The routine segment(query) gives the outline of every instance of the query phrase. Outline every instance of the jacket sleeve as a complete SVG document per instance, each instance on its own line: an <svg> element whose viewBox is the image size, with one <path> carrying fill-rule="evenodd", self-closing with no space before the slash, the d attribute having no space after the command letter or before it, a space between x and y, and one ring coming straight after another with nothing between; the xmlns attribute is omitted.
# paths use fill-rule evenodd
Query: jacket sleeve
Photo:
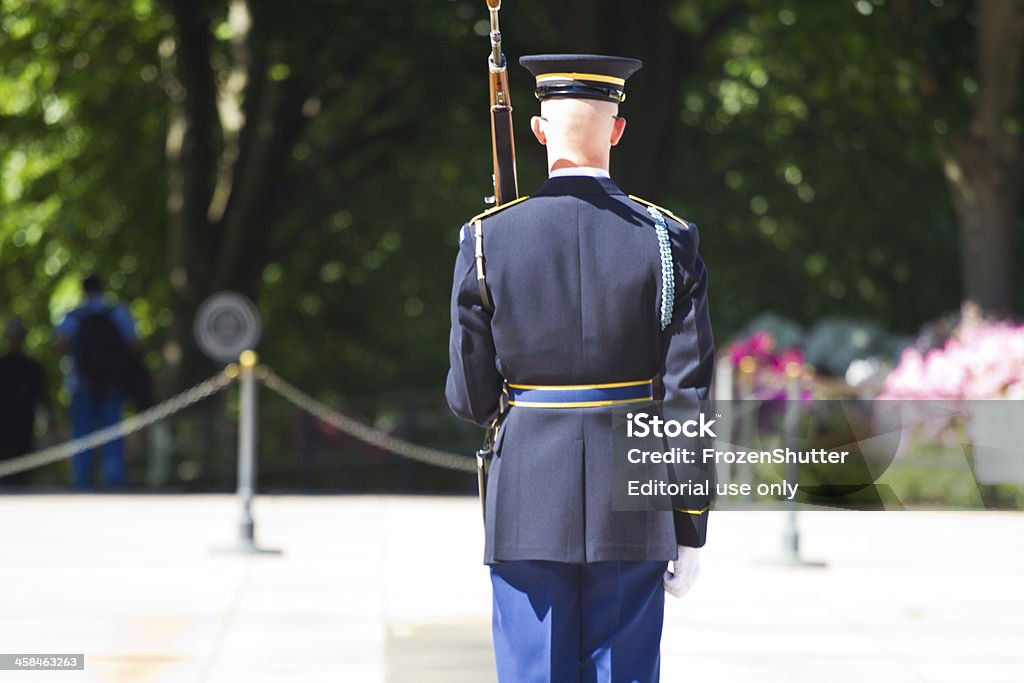
<svg viewBox="0 0 1024 683"><path fill-rule="evenodd" d="M462 240L455 266L451 301L450 368L447 378L445 394L449 407L459 417L482 426L488 425L497 414L503 381L496 368L496 354L491 328L491 313L484 308L480 296L476 275L472 235ZM469 233L469 227L464 225L463 234Z"/></svg>
<svg viewBox="0 0 1024 683"><path fill-rule="evenodd" d="M675 260L675 293L672 323L662 332L663 364L661 373L665 401L683 401L691 405L699 402L705 405L709 397L714 368L715 353L707 299L708 274L704 264L698 253L699 236L696 225L690 223L672 224L670 230L673 256ZM705 543L708 518L715 484L713 469L687 472L690 477L700 477L708 483L709 495L680 497L672 502L677 545L700 547Z"/></svg>

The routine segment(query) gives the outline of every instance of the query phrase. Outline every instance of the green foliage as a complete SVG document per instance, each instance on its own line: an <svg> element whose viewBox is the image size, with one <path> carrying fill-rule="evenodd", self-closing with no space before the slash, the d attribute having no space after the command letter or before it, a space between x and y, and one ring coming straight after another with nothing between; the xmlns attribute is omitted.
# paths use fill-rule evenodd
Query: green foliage
<svg viewBox="0 0 1024 683"><path fill-rule="evenodd" d="M78 278L97 269L137 315L154 363L161 363L164 342L190 343L173 323L187 314L172 297L170 194L169 125L188 93L181 86L182 15L193 16L212 43L208 65L215 85L230 90L239 40L262 69L240 95L248 107L256 82L295 95L302 119L271 184L273 206L245 228L253 249L247 258L266 328L261 356L283 374L329 398L394 390L440 391L447 364L448 297L457 230L490 193L485 73L487 16L476 0L386 6L366 0L250 1L252 31L245 38L225 1L0 0L0 316L15 312L33 326L30 347L39 352L49 340L48 326L76 301ZM633 50L652 67L668 59L681 64L677 82L638 83L638 103L620 153L624 170L651 163L665 183L654 197L701 225L703 253L712 274L713 317L722 340L763 309L772 309L806 324L829 313L871 318L902 332L958 304L956 228L935 148L943 136L963 125L972 85L971 18L964 3L932 2L909 24L882 1L800 3L784 0L654 2L625 21L612 3L558 5L522 0L502 10L510 60L531 51L562 49ZM527 77L512 66L522 192L529 192L544 176L543 156L526 127L535 108ZM631 139L658 125L658 107L666 114L670 144L650 159L629 159ZM961 89L930 89L917 65L928 40L945 61L939 71ZM217 125L205 154L225 159L227 129ZM644 35L669 30L674 53ZM640 37L625 46L615 42L626 34ZM212 222L210 245L222 238Z"/></svg>
<svg viewBox="0 0 1024 683"><path fill-rule="evenodd" d="M152 334L169 320L161 264L164 211L161 204L163 151L142 141L159 140L165 126L166 98L154 84L156 43L169 24L145 2L123 3L20 2L4 0L0 16L0 315L18 314L30 325L29 348L48 360L49 326L78 301L80 276L94 270L104 273L110 288L130 302L144 334Z"/></svg>
<svg viewBox="0 0 1024 683"><path fill-rule="evenodd" d="M749 13L709 49L707 72L684 87L680 95L686 163L679 164L676 183L682 206L701 225L705 258L712 268L716 324L733 330L767 307L807 323L830 313L874 318L897 332L913 331L920 322L956 306L958 296L956 227L931 134L931 117L918 94L910 58L915 39L880 8L869 3L799 3L748 2ZM970 39L970 25L958 24L960 39Z"/></svg>

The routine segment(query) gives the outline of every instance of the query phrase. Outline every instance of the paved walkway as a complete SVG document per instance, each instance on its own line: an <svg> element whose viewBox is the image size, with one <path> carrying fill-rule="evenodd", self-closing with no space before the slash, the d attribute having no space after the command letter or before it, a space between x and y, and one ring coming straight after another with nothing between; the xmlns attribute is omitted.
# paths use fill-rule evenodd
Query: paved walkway
<svg viewBox="0 0 1024 683"><path fill-rule="evenodd" d="M414 497L260 497L255 508L260 542L284 551L280 556L253 557L215 551L233 545L237 519L236 503L228 496L108 496L0 495L0 653L86 653L85 672L0 672L0 682L315 682L460 683L495 681L489 639L489 583L480 561L482 537L475 499ZM1022 683L1024 674L1024 513L801 513L805 557L827 561L825 569L791 568L762 562L778 547L784 516L766 512L718 512L711 519L711 540L704 553L704 573L690 597L668 603L663 651L663 680L734 683L738 681Z"/></svg>

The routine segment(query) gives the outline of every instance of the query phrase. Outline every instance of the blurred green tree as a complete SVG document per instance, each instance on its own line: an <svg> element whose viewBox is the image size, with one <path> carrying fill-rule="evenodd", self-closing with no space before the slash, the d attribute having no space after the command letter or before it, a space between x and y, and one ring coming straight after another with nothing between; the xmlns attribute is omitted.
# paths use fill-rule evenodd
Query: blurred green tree
<svg viewBox="0 0 1024 683"><path fill-rule="evenodd" d="M219 288L237 289L257 299L267 325L261 355L290 377L329 396L419 390L437 402L446 364L448 290L457 229L489 193L486 103L486 12L475 0L382 6L369 0L310 0L296 5L262 0L137 0L114 4L90 0L0 0L0 310L17 312L35 325L30 342L37 348L49 339L45 326L75 302L79 276L97 269L135 310L170 390L212 370L191 343L191 317L202 299ZM807 3L790 0L645 0L635 3L516 0L502 10L508 57L539 51L598 51L639 56L647 65L630 83L627 137L613 155L613 172L625 190L668 205L698 223L712 276L713 314L719 336L727 336L763 309L773 309L806 323L825 314L863 315L902 332L981 293L976 278L998 280L999 301L1007 301L1005 267L986 268L996 252L961 248L980 229L983 243L1012 260L1021 248L1015 210L1018 176L996 173L1016 139L1019 118L1013 97L992 98L974 52L980 27L973 3L932 0L928 4L877 0ZM544 176L543 153L529 135L528 118L537 109L526 72L512 66L522 192L529 193ZM967 159L973 108L992 99L1001 132L984 140L978 170ZM963 208L964 188L1002 182L993 203ZM1011 34L993 54L1012 55ZM949 183L957 162L967 183ZM975 268L962 291L959 272Z"/></svg>
<svg viewBox="0 0 1024 683"><path fill-rule="evenodd" d="M460 87L479 66L464 49L477 45L476 14L468 4L414 4L401 13L368 1L313 1L294 7L272 2L174 0L120 4L3 0L0 85L3 210L0 220L1 294L13 309L37 325L36 345L48 338L42 326L75 303L79 276L94 269L106 274L113 289L131 301L145 333L156 333L167 388L179 387L211 371L191 342L191 321L197 305L211 292L230 287L260 300L268 326L265 349L271 360L306 379L344 376L355 390L385 386L403 372L408 383L437 385L443 354L450 259L460 218L486 193L486 156L481 150L472 186L462 181L467 134L486 130L471 117L473 99L460 96Z"/></svg>

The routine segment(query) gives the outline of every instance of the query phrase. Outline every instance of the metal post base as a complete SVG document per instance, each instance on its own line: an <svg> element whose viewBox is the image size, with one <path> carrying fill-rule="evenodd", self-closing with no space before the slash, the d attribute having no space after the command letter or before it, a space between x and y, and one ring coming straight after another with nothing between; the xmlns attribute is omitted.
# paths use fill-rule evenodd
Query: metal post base
<svg viewBox="0 0 1024 683"><path fill-rule="evenodd" d="M283 555L283 550L258 546L255 542L242 540L236 546L215 548L211 550L214 554L259 555L279 556Z"/></svg>
<svg viewBox="0 0 1024 683"><path fill-rule="evenodd" d="M785 552L775 556L760 558L755 563L759 565L782 567L819 568L827 568L827 563L823 561L813 560L806 560L797 555Z"/></svg>
<svg viewBox="0 0 1024 683"><path fill-rule="evenodd" d="M828 565L823 561L801 559L799 548L799 537L794 528L784 533L783 538L783 546L781 552L777 555L765 557L758 560L756 564L789 567L824 568Z"/></svg>
<svg viewBox="0 0 1024 683"><path fill-rule="evenodd" d="M283 551L280 549L268 548L260 546L256 543L254 533L255 529L253 521L251 518L241 521L240 528L240 536L237 545L232 547L216 548L212 552L219 553L241 554L248 555L282 555Z"/></svg>

